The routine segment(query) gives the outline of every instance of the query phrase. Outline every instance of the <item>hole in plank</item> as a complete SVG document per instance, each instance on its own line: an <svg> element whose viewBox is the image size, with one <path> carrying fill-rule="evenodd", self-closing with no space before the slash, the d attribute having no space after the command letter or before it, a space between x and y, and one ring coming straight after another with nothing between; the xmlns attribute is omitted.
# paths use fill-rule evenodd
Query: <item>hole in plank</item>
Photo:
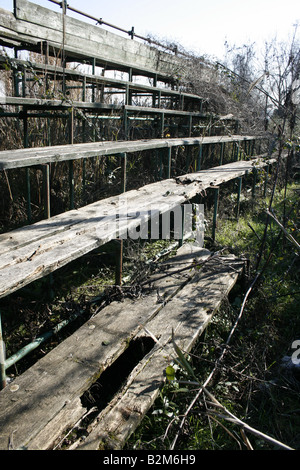
<svg viewBox="0 0 300 470"><path fill-rule="evenodd" d="M151 351L155 344L155 341L149 337L141 337L134 340L132 340L126 350L115 360L113 364L104 371L96 382L82 395L81 400L83 407L87 408L88 410L94 407L97 407L98 413L107 406L113 397L120 389L133 369L143 358L147 354Z"/></svg>

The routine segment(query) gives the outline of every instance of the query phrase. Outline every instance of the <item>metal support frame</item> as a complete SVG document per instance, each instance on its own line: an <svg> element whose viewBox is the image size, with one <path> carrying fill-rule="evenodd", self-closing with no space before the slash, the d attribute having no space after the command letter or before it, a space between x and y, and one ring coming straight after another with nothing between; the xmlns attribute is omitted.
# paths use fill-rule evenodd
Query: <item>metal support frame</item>
<svg viewBox="0 0 300 470"><path fill-rule="evenodd" d="M212 188L214 191L214 210L213 215L212 234L212 238L214 242L215 240L216 231L217 223L217 214L218 210L219 192L219 188L217 185L216 187L212 187Z"/></svg>
<svg viewBox="0 0 300 470"><path fill-rule="evenodd" d="M201 143L199 146L199 147L197 159L197 168L196 166L197 171L200 171L201 169L202 161L203 147Z"/></svg>
<svg viewBox="0 0 300 470"><path fill-rule="evenodd" d="M267 164L265 173L266 173L264 185L263 197L265 198L267 193L267 188L269 177L269 165Z"/></svg>
<svg viewBox="0 0 300 470"><path fill-rule="evenodd" d="M42 166L43 174L43 182L44 202L44 212L45 218L49 218L51 217L50 198L50 164L45 164Z"/></svg>
<svg viewBox="0 0 300 470"><path fill-rule="evenodd" d="M123 261L123 254L124 242L122 238L116 240L117 244L116 257L115 283L116 286L122 286ZM120 153L121 161L121 193L126 192L127 180L127 153Z"/></svg>
<svg viewBox="0 0 300 470"><path fill-rule="evenodd" d="M171 172L172 156L172 149L170 146L167 150L167 178L170 179L171 177Z"/></svg>
<svg viewBox="0 0 300 470"><path fill-rule="evenodd" d="M74 170L74 164L73 160L70 160L69 163L69 206L70 210L74 209L74 197L75 189Z"/></svg>
<svg viewBox="0 0 300 470"><path fill-rule="evenodd" d="M221 143L220 156L219 165L222 165L223 160L225 151L225 143Z"/></svg>
<svg viewBox="0 0 300 470"><path fill-rule="evenodd" d="M181 232L179 240L178 245L180 248L183 244L184 238L184 234L185 216L185 204L181 204L181 210L182 218L181 216L182 223Z"/></svg>
<svg viewBox="0 0 300 470"><path fill-rule="evenodd" d="M242 185L242 177L238 177L237 180L238 186L237 199L236 212L236 216L237 220L239 218L240 206L240 200Z"/></svg>
<svg viewBox="0 0 300 470"><path fill-rule="evenodd" d="M74 169L74 164L73 160L70 160L69 163L69 206L70 210L74 209L74 199L75 190ZM73 146L74 140L74 109L72 106L70 111L69 118L69 141Z"/></svg>
<svg viewBox="0 0 300 470"><path fill-rule="evenodd" d="M252 198L255 199L256 191L257 174L257 170L255 167L253 170L253 175L252 192Z"/></svg>

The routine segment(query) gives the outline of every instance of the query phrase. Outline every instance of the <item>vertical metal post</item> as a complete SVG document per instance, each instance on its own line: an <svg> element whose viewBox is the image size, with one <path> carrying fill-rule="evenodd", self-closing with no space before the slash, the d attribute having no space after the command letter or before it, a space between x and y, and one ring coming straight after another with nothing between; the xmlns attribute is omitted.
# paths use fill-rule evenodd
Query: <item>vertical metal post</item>
<svg viewBox="0 0 300 470"><path fill-rule="evenodd" d="M74 164L73 160L69 160L69 183L70 203L70 209L72 210L74 207L74 194L75 190L74 177ZM74 108L72 107L70 112L69 121L69 138L70 144L72 144L73 146L74 140Z"/></svg>
<svg viewBox="0 0 300 470"><path fill-rule="evenodd" d="M25 67L23 67L22 72L22 97L25 98L26 96L26 71Z"/></svg>
<svg viewBox="0 0 300 470"><path fill-rule="evenodd" d="M5 344L3 339L2 330L1 311L0 314L0 388L1 390L5 388L6 384L6 377L5 358Z"/></svg>
<svg viewBox="0 0 300 470"><path fill-rule="evenodd" d="M200 171L201 170L202 158L202 144L200 144L199 147L197 162L197 171Z"/></svg>
<svg viewBox="0 0 300 470"><path fill-rule="evenodd" d="M257 170L255 167L253 170L253 176L252 193L252 197L254 200L255 196L256 188L257 174Z"/></svg>
<svg viewBox="0 0 300 470"><path fill-rule="evenodd" d="M238 161L239 159L240 144L238 141L236 144L237 148L236 149L236 154L235 161Z"/></svg>
<svg viewBox="0 0 300 470"><path fill-rule="evenodd" d="M212 238L214 242L215 240L216 229L217 223L217 217L218 207L219 191L219 187L213 187L214 193L214 208L213 219L212 234Z"/></svg>
<svg viewBox="0 0 300 470"><path fill-rule="evenodd" d="M165 117L164 113L161 114L160 125L160 135L159 137L163 138L164 136L164 117Z"/></svg>
<svg viewBox="0 0 300 470"><path fill-rule="evenodd" d="M192 131L192 115L190 115L189 118L189 124L188 122L189 130L189 137L191 137Z"/></svg>
<svg viewBox="0 0 300 470"><path fill-rule="evenodd" d="M130 101L130 93L129 86L127 83L126 87L125 96L125 105L129 105L131 104Z"/></svg>
<svg viewBox="0 0 300 470"><path fill-rule="evenodd" d="M51 214L50 205L50 168L49 164L45 164L44 166L43 164L43 172L44 192L44 210L45 218L50 218Z"/></svg>
<svg viewBox="0 0 300 470"><path fill-rule="evenodd" d="M223 161L224 153L224 148L225 144L223 143L221 143L220 158L219 165L222 165Z"/></svg>
<svg viewBox="0 0 300 470"><path fill-rule="evenodd" d="M231 161L234 161L235 159L234 154L235 156L235 147L236 143L234 140L232 143L232 150Z"/></svg>
<svg viewBox="0 0 300 470"><path fill-rule="evenodd" d="M181 220L182 224L181 228L181 232L178 244L180 248L183 244L184 237L184 233L185 211L185 206L183 203L181 206L181 210L182 218Z"/></svg>
<svg viewBox="0 0 300 470"><path fill-rule="evenodd" d="M160 108L161 106L161 91L159 91L158 94L158 98L157 107Z"/></svg>
<svg viewBox="0 0 300 470"><path fill-rule="evenodd" d="M69 203L70 210L74 209L74 169L73 160L70 160L69 163L69 195L70 193L69 200L70 198Z"/></svg>
<svg viewBox="0 0 300 470"><path fill-rule="evenodd" d="M267 192L267 187L269 176L269 165L267 165L266 170L266 175L265 179L264 188L263 196L265 199Z"/></svg>
<svg viewBox="0 0 300 470"><path fill-rule="evenodd" d="M86 100L86 76L83 77L82 90L82 101L85 102Z"/></svg>
<svg viewBox="0 0 300 470"><path fill-rule="evenodd" d="M86 184L86 159L84 158L82 162L82 186L83 198L85 198Z"/></svg>
<svg viewBox="0 0 300 470"><path fill-rule="evenodd" d="M74 141L74 109L72 106L70 111L69 118L69 143L73 145Z"/></svg>
<svg viewBox="0 0 300 470"><path fill-rule="evenodd" d="M18 71L13 71L14 87L14 93L16 97L19 97L19 82ZM17 48L14 48L14 56L17 60L18 58L18 52Z"/></svg>
<svg viewBox="0 0 300 470"><path fill-rule="evenodd" d="M153 91L152 96L152 107L156 107L156 103L157 93L156 91ZM153 78L153 87L157 88L157 74L155 74Z"/></svg>
<svg viewBox="0 0 300 470"><path fill-rule="evenodd" d="M26 167L26 186L27 198L26 196L27 204L27 220L29 224L30 224L32 220L31 205L31 194L30 173L30 168ZM24 148L28 148L28 125L27 108L23 107L23 126L24 130L23 139Z"/></svg>
<svg viewBox="0 0 300 470"><path fill-rule="evenodd" d="M123 123L124 135L124 139L127 140L128 140L128 114L126 109L124 109L123 114Z"/></svg>
<svg viewBox="0 0 300 470"><path fill-rule="evenodd" d="M32 219L31 206L31 193L30 174L30 168L26 167L26 179L27 197L27 219L29 224L31 224Z"/></svg>
<svg viewBox="0 0 300 470"><path fill-rule="evenodd" d="M117 244L116 262L115 283L117 286L121 286L122 282L123 260L123 248L124 244L122 238L116 240L118 245ZM126 174L127 166L127 155L126 153L122 153L121 155L120 153L121 161L122 176L121 183L121 191L123 194L126 190L127 178Z"/></svg>
<svg viewBox="0 0 300 470"><path fill-rule="evenodd" d="M168 147L167 150L167 178L170 179L171 177L171 157L172 147Z"/></svg>
<svg viewBox="0 0 300 470"><path fill-rule="evenodd" d="M237 199L236 212L236 216L237 220L239 218L240 204L240 200L242 184L242 177L238 177L240 178L237 178L238 182L238 188Z"/></svg>
<svg viewBox="0 0 300 470"><path fill-rule="evenodd" d="M188 173L189 172L191 156L191 146L186 146L185 148L187 156L186 157L186 173Z"/></svg>
<svg viewBox="0 0 300 470"><path fill-rule="evenodd" d="M127 155L126 153L122 153L121 155L120 153L121 159L121 168L122 174L121 187L121 191L122 193L126 191L127 179L127 174L126 176L127 168Z"/></svg>
<svg viewBox="0 0 300 470"><path fill-rule="evenodd" d="M92 75L95 75L96 63L96 59L94 58L92 58ZM95 102L95 86L96 85L92 84L92 102Z"/></svg>

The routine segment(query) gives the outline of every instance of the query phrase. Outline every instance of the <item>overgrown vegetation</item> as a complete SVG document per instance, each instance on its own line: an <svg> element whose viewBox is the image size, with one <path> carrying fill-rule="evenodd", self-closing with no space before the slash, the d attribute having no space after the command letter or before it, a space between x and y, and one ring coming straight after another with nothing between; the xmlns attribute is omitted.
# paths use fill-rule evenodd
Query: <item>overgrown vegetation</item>
<svg viewBox="0 0 300 470"><path fill-rule="evenodd" d="M250 271L246 286L238 284L187 358L199 383L182 367L175 372L175 381L167 382L154 406L147 415L141 427L136 431L127 444L128 449L224 450L235 449L274 449L286 446L299 450L299 412L300 370L291 360L294 341L300 337L300 323L299 310L300 302L299 281L300 273L299 252L284 236L276 224L270 223L267 243L263 255L264 270L262 275L254 286L248 298L240 320L236 324L248 288L255 278L255 265L266 222L265 210L269 203L268 199L256 199L253 209L246 207L238 221L220 217L214 249L228 246L228 250L248 257L250 261ZM274 201L274 211L280 216L283 212L283 203L289 214L289 229L295 236L299 231L299 183L294 181L286 190L277 191ZM243 423L237 423L201 389L209 377L207 388L214 398ZM223 205L227 205L231 197L228 193ZM247 430L247 426L252 427L251 431ZM270 439L278 440L278 444Z"/></svg>

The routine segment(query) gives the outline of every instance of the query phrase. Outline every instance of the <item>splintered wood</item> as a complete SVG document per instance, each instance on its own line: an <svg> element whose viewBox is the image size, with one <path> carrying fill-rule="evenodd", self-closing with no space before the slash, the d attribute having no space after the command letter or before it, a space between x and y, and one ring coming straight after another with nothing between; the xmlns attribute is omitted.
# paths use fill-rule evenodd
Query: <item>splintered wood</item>
<svg viewBox="0 0 300 470"><path fill-rule="evenodd" d="M124 386L91 425L89 437L84 441L75 443L78 449L121 448L129 435L138 425L154 401L164 380L164 370L174 353L169 341L173 328L178 345L185 351L189 350L210 321L214 313L235 283L243 268L243 262L233 257L213 256L206 250L190 245L183 245L173 259L163 264L162 270L149 280L151 288L137 300L126 299L122 302L114 302L100 311L78 330L0 392L1 405L0 416L0 449L51 449L63 436L67 429L75 425L86 412L80 399L105 370L122 354L133 339L148 335L145 328L158 338L159 342L139 363L127 378ZM204 263L201 268L195 266L195 261Z"/></svg>

